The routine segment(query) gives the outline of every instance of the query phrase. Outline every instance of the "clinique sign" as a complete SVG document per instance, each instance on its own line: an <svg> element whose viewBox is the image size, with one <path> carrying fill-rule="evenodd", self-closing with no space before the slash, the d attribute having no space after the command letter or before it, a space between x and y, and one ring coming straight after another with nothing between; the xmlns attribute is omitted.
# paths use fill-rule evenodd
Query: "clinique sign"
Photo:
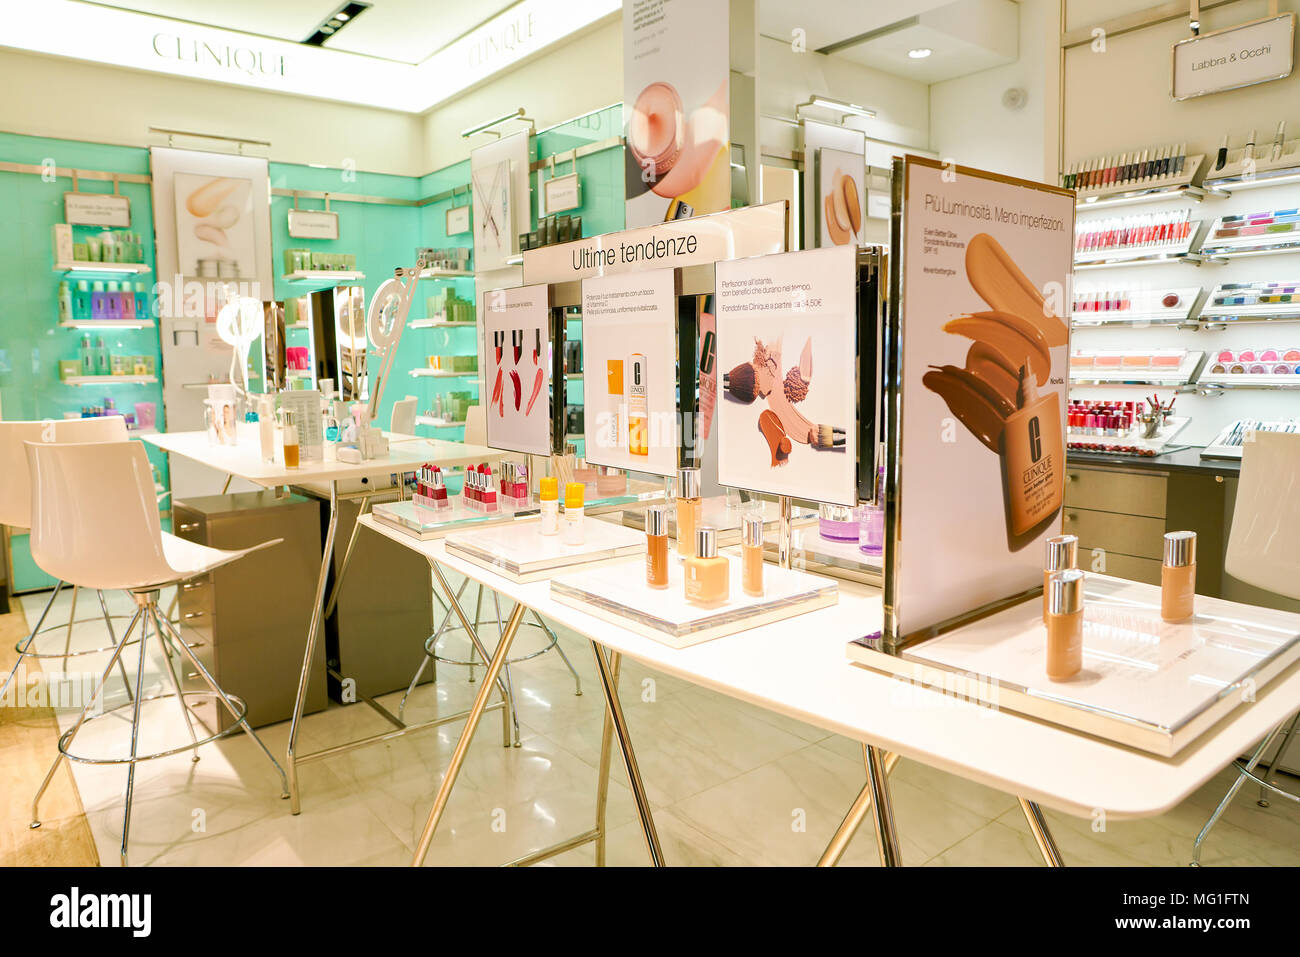
<svg viewBox="0 0 1300 957"><path fill-rule="evenodd" d="M248 47L231 46L227 44L215 44L196 39L189 39L165 33L157 33L151 38L154 55L166 59L174 59L238 72L251 76L286 76L286 64L284 55L267 53Z"/></svg>

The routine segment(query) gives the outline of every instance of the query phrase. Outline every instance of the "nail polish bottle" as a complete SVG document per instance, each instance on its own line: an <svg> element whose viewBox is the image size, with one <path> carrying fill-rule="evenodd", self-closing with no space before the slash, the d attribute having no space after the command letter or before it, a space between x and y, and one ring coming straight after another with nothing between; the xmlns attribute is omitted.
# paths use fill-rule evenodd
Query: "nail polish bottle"
<svg viewBox="0 0 1300 957"><path fill-rule="evenodd" d="M747 596L760 597L764 594L763 571L764 523L761 514L745 515L742 524L742 589Z"/></svg>
<svg viewBox="0 0 1300 957"><path fill-rule="evenodd" d="M678 485L676 503L677 543L678 554L684 558L695 554L695 533L699 518L701 505L701 487L700 470L696 468L683 468L678 470Z"/></svg>
<svg viewBox="0 0 1300 957"><path fill-rule="evenodd" d="M1078 540L1076 535L1063 535L1046 539L1046 556L1044 568L1043 619L1047 623L1050 589L1050 578L1054 573L1076 568Z"/></svg>
<svg viewBox="0 0 1300 957"><path fill-rule="evenodd" d="M1056 681L1066 680L1079 672L1082 666L1083 599L1083 573L1075 569L1052 573L1048 581L1049 591L1047 620L1046 673L1049 679Z"/></svg>
<svg viewBox="0 0 1300 957"><path fill-rule="evenodd" d="M1161 598L1161 618L1167 622L1182 622L1194 617L1197 534L1191 531L1167 532L1164 537Z"/></svg>
<svg viewBox="0 0 1300 957"><path fill-rule="evenodd" d="M663 589L668 587L669 581L668 539L667 534L667 512L665 506L651 506L646 513L647 552L646 557L646 583L649 588Z"/></svg>
<svg viewBox="0 0 1300 957"><path fill-rule="evenodd" d="M540 481L540 530L542 535L554 535L559 533L558 479L553 476L545 476Z"/></svg>
<svg viewBox="0 0 1300 957"><path fill-rule="evenodd" d="M562 518L561 535L563 543L567 545L582 545L584 540L584 484L577 482L571 482L566 485L565 506Z"/></svg>
<svg viewBox="0 0 1300 957"><path fill-rule="evenodd" d="M717 555L716 530L709 526L700 526L695 530L693 554L685 559L684 592L687 601L707 607L723 604L729 598L729 564L727 559Z"/></svg>

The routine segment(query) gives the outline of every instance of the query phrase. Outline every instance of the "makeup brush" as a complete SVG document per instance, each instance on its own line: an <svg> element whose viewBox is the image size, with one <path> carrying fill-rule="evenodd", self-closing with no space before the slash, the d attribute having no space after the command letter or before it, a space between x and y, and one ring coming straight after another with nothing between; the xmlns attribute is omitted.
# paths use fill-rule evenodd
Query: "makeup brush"
<svg viewBox="0 0 1300 957"><path fill-rule="evenodd" d="M723 375L723 387L734 399L747 404L753 402L756 397L757 392L755 368L752 363L742 363Z"/></svg>
<svg viewBox="0 0 1300 957"><path fill-rule="evenodd" d="M810 434L810 446L814 449L830 450L837 449L843 450L846 442L845 429L824 425L818 425Z"/></svg>

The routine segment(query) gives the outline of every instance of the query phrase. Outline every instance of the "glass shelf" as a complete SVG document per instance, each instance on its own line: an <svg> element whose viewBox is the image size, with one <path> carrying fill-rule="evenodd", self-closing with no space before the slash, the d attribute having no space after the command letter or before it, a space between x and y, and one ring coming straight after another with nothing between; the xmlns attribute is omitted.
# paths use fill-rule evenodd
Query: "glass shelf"
<svg viewBox="0 0 1300 957"><path fill-rule="evenodd" d="M1195 383L1200 389L1210 392L1234 389L1277 390L1300 390L1300 374L1285 375L1269 374L1205 374Z"/></svg>
<svg viewBox="0 0 1300 957"><path fill-rule="evenodd" d="M54 271L72 274L126 275L142 274L152 272L152 267L145 263L127 263L105 262L75 261L71 262L59 262L54 265Z"/></svg>
<svg viewBox="0 0 1300 957"><path fill-rule="evenodd" d="M156 375L92 375L68 377L59 380L66 385L75 386L134 385L154 383L158 381Z"/></svg>
<svg viewBox="0 0 1300 957"><path fill-rule="evenodd" d="M408 328L416 329L435 328L475 328L478 323L467 321L453 321L437 318L427 318L408 322Z"/></svg>
<svg viewBox="0 0 1300 957"><path fill-rule="evenodd" d="M420 276L423 279L444 279L473 278L475 274L471 271L459 270L452 270L440 268L427 268L421 271Z"/></svg>
<svg viewBox="0 0 1300 957"><path fill-rule="evenodd" d="M414 377L457 378L472 378L477 379L479 371L459 372L427 368L417 368L410 370L410 375Z"/></svg>
<svg viewBox="0 0 1300 957"><path fill-rule="evenodd" d="M463 427L467 424L465 420L450 420L440 419L430 416L421 415L416 417L415 424L435 428L442 428L447 429Z"/></svg>
<svg viewBox="0 0 1300 957"><path fill-rule="evenodd" d="M331 270L301 270L285 274L282 278L285 282L297 284L311 285L316 288L325 289L344 284L357 282L366 278L364 273L357 271Z"/></svg>
<svg viewBox="0 0 1300 957"><path fill-rule="evenodd" d="M152 320L68 320L57 323L60 328L88 330L101 329L114 329L121 330L154 328L156 323Z"/></svg>
<svg viewBox="0 0 1300 957"><path fill-rule="evenodd" d="M1193 186L1185 183L1177 186L1168 186L1124 191L1106 194L1097 194L1081 198L1076 204L1076 208L1081 212L1124 206L1173 201L1186 201L1201 202L1207 199L1226 199L1230 194L1224 191Z"/></svg>
<svg viewBox="0 0 1300 957"><path fill-rule="evenodd" d="M1075 271L1124 266L1145 266L1169 263L1183 263L1199 267L1203 262L1212 262L1216 260L1207 260L1198 253L1183 252L1179 253L1163 253L1139 250L1133 255L1083 262L1076 262L1074 266Z"/></svg>

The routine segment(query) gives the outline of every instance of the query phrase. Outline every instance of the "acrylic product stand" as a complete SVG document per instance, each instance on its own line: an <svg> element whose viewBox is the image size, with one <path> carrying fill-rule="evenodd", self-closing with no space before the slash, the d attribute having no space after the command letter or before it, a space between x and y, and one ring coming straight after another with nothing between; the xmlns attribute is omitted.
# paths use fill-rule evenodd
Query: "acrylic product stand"
<svg viewBox="0 0 1300 957"><path fill-rule="evenodd" d="M757 597L746 595L742 589L742 564L735 556L729 557L729 599L716 607L704 607L687 602L684 596L684 566L670 560L668 587L654 590L646 586L644 565L640 562L622 562L551 579L551 595L555 600L678 649L686 647L806 613L838 602L838 585L831 579L768 565L764 569L764 595Z"/></svg>
<svg viewBox="0 0 1300 957"><path fill-rule="evenodd" d="M517 582L528 582L550 577L558 570L642 554L646 547L644 534L609 522L583 518L584 543L580 545L564 545L561 535L541 535L539 522L532 521L492 526L446 536L445 543L448 553L498 573Z"/></svg>

